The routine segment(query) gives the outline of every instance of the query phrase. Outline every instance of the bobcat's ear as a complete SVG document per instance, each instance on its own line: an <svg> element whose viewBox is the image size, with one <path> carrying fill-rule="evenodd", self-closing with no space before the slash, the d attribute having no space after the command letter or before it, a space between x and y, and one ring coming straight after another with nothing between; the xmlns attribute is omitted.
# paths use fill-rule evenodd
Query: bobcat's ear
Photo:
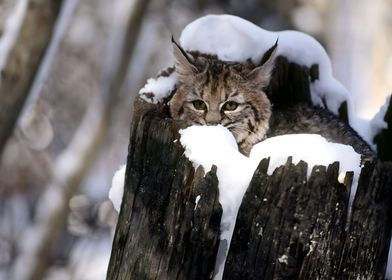
<svg viewBox="0 0 392 280"><path fill-rule="evenodd" d="M247 80L251 83L256 87L259 88L263 88L269 85L273 69L274 69L277 49L278 43L278 38L275 43L271 48L267 50L263 57L259 66L258 66L250 72L247 76Z"/></svg>
<svg viewBox="0 0 392 280"><path fill-rule="evenodd" d="M197 69L193 62L193 57L192 57L185 52L172 37L173 51L175 59L175 66L177 77L177 79L181 82L189 81L197 72Z"/></svg>

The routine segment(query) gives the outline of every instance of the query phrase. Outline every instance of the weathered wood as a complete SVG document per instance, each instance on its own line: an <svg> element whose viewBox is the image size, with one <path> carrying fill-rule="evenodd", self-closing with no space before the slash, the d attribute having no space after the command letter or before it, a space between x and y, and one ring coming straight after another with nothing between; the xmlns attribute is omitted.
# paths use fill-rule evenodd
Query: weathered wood
<svg viewBox="0 0 392 280"><path fill-rule="evenodd" d="M354 201L352 214L347 235L345 241L342 255L339 270L335 275L345 279L384 279L385 272L392 227L392 162L378 162L376 163L367 163L362 170L359 181L357 194Z"/></svg>
<svg viewBox="0 0 392 280"><path fill-rule="evenodd" d="M324 241L327 248L336 238L340 238L344 225L348 199L347 186L337 183L338 164L329 165L328 169L322 166L315 166L308 181L306 177L307 164L303 161L294 166L289 160L284 167L277 168L271 177L266 174L268 163L264 160L257 169L241 205L225 269L224 279L297 279L300 275L302 265L308 263L306 256L320 240ZM326 252L322 260L324 264L321 268L331 269L331 265L336 259L333 255L336 251L331 249L330 256ZM331 225L336 226L337 230L330 230ZM317 279L305 277L302 279Z"/></svg>
<svg viewBox="0 0 392 280"><path fill-rule="evenodd" d="M216 168L214 168L204 176L204 171L200 168L195 171L192 165L184 155L184 151L180 144L175 142L178 137L179 125L170 120L163 120L156 112L147 110L136 114L129 150L129 154L126 175L124 197L114 240L107 279L210 279L212 275L218 243L221 209L218 199ZM200 198L197 205L195 203L197 196Z"/></svg>
<svg viewBox="0 0 392 280"><path fill-rule="evenodd" d="M308 181L306 177L306 166L304 162L294 165L289 161L283 166L275 170L274 174L269 177L266 173L268 163L265 159L260 164L244 197L238 216L225 268L223 279L382 279L385 272L392 226L392 163L369 163L364 167L359 181L358 192L355 200L348 230L346 229L349 189L352 179L349 175L343 185L338 182L338 164L334 163L327 168L320 166L315 166Z"/></svg>
<svg viewBox="0 0 392 280"><path fill-rule="evenodd" d="M19 35L9 56L5 67L1 73L0 88L0 156L7 141L13 130L15 124L26 99L43 56L49 43L56 20L59 13L60 7L63 1L59 0L43 1L34 0L28 2L27 11L20 30Z"/></svg>
<svg viewBox="0 0 392 280"><path fill-rule="evenodd" d="M302 264L300 264L300 270L299 279L330 279L340 262L340 255L342 246L345 235L345 230L347 218L349 196L352 179L352 173L347 174L344 184L338 183L338 170L339 164L335 162L326 169L322 167L314 169L309 181L309 190L311 193L316 192L310 198L307 211L308 215L313 212L316 216L314 222L314 227L310 222L307 226L310 231L304 235L311 234L308 238L308 246L305 252L306 254Z"/></svg>

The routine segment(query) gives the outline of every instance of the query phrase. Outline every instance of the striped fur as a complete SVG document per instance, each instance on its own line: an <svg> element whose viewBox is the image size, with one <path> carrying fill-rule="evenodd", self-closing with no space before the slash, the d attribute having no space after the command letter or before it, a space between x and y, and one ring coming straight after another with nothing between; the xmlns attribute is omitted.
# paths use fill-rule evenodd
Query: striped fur
<svg viewBox="0 0 392 280"><path fill-rule="evenodd" d="M222 62L215 57L194 53L190 54L185 52L174 42L174 53L176 60L177 89L170 103L171 114L174 119L185 120L188 124L213 125L221 124L230 130L234 136L242 153L248 154L252 146L263 139L268 131L271 112L271 103L262 89L269 84L270 78L274 63L276 45L272 48L269 56L261 66L255 66L249 61L245 63Z"/></svg>

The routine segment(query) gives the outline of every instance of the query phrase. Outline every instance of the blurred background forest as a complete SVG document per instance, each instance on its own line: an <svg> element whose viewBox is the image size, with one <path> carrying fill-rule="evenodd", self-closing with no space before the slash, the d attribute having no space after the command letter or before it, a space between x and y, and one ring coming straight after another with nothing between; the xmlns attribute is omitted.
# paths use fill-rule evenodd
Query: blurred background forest
<svg viewBox="0 0 392 280"><path fill-rule="evenodd" d="M28 91L22 110L13 109L18 117L4 147L0 148L0 279L105 279L117 214L107 196L113 174L126 159L133 100L147 79L172 64L171 34L178 39L185 25L202 15L227 13L240 16L268 30L296 29L316 37L324 46L331 57L335 76L349 89L355 100L356 111L364 118L372 118L392 89L392 0L332 0L279 0L275 1L255 0L236 1L232 0L109 0L55 0L61 4L50 45L32 87ZM28 17L29 10L47 4L53 0L0 0L0 104L6 105L12 91L7 90L2 80L7 78L7 64L14 53L10 52L19 33L18 21L23 31L23 20ZM39 39L44 26L37 25L28 41ZM0 128L6 126L6 120L0 112ZM24 53L26 57L36 54Z"/></svg>

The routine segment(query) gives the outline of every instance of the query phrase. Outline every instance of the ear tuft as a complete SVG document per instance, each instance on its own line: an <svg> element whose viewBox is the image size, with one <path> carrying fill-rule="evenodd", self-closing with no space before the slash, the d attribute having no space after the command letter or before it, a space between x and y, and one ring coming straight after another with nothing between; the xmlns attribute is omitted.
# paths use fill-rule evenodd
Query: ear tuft
<svg viewBox="0 0 392 280"><path fill-rule="evenodd" d="M262 58L260 62L260 66L263 65L268 62L271 58L274 59L275 57L278 45L279 37L278 37L274 45L266 51Z"/></svg>
<svg viewBox="0 0 392 280"><path fill-rule="evenodd" d="M273 46L266 51L261 60L261 62L259 66L258 66L249 73L247 77L248 81L252 83L258 88L263 88L269 85L269 84L273 70L275 65L275 61L278 44L278 38Z"/></svg>
<svg viewBox="0 0 392 280"><path fill-rule="evenodd" d="M173 51L175 59L175 67L178 81L183 82L188 81L197 73L197 69L193 62L193 58L182 49L172 36L171 40L173 45Z"/></svg>

